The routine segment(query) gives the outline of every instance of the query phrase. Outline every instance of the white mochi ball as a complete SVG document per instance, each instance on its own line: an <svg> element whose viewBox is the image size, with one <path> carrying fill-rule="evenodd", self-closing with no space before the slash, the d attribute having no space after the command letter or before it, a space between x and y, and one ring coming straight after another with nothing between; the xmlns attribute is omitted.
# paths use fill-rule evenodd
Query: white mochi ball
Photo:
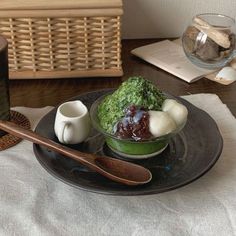
<svg viewBox="0 0 236 236"><path fill-rule="evenodd" d="M162 110L168 113L175 122L177 126L179 126L185 123L187 119L188 112L187 108L183 105L179 103L173 99L166 99L163 104L162 106Z"/></svg>
<svg viewBox="0 0 236 236"><path fill-rule="evenodd" d="M151 134L155 137L157 137L168 134L176 129L176 125L174 121L168 114L168 113L161 111L154 111L150 110L152 111L148 111L150 117L149 118L149 129Z"/></svg>
<svg viewBox="0 0 236 236"><path fill-rule="evenodd" d="M162 105L162 111L166 111L165 112L169 110L169 108L170 110L172 106L176 105L177 101L173 99L165 99L165 100Z"/></svg>

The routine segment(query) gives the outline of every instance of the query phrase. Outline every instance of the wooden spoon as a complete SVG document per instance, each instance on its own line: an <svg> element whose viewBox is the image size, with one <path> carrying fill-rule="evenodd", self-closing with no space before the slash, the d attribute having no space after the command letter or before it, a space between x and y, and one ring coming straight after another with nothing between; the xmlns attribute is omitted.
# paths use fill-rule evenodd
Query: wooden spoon
<svg viewBox="0 0 236 236"><path fill-rule="evenodd" d="M152 175L149 170L139 165L113 158L102 156L98 156L91 154L80 152L67 147L57 143L47 138L43 137L36 133L30 130L27 130L12 122L0 120L0 129L4 130L4 131L9 133L18 137L46 147L50 150L60 153L67 157L71 158L75 160L106 177L114 181L122 183L128 185L139 185L147 183L152 179Z"/></svg>
<svg viewBox="0 0 236 236"><path fill-rule="evenodd" d="M195 17L193 20L194 22L193 26L199 30L203 32L216 43L222 47L225 48L229 48L231 44L229 37L229 34L226 33L221 30L219 30L214 27L207 22L203 20L203 19L199 17Z"/></svg>

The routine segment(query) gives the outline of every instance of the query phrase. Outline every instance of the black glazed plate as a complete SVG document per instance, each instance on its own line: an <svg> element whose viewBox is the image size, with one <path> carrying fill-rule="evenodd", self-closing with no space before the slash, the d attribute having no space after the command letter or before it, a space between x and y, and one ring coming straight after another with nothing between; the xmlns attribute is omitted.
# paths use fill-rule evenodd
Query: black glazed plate
<svg viewBox="0 0 236 236"><path fill-rule="evenodd" d="M34 152L40 164L52 175L62 181L77 188L93 192L114 195L143 195L160 193L175 189L190 183L202 176L216 163L222 151L223 143L221 135L215 122L207 113L199 109L183 99L177 98L187 107L189 112L187 124L184 128L176 137L172 138L168 146L164 152L157 156L143 160L132 161L144 166L152 172L153 178L150 183L140 186L126 186L112 181L84 167L78 163L54 152L50 151L39 145L33 144ZM83 152L96 153L100 155L105 155L117 157L104 143L104 137L93 129L91 135L86 142L76 145L69 146ZM52 140L58 142L54 132L54 121L57 107L42 118L36 128L36 132ZM80 95L70 100L79 99L89 108L96 99L111 90L103 90Z"/></svg>

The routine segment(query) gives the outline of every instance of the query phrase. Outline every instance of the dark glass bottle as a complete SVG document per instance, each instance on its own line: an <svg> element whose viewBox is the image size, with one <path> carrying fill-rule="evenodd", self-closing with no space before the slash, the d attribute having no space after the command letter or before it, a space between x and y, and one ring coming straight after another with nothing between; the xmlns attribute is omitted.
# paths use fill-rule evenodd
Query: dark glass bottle
<svg viewBox="0 0 236 236"><path fill-rule="evenodd" d="M4 37L0 36L0 119L3 120L10 120L10 106L9 87L9 81L8 62L8 46L7 41ZM6 133L0 130L0 137L4 135Z"/></svg>

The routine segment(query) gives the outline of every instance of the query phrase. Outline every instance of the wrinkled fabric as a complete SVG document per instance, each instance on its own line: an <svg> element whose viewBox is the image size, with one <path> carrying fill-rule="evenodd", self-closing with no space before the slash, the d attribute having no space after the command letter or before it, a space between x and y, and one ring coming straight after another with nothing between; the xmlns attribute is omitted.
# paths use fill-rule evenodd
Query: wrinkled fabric
<svg viewBox="0 0 236 236"><path fill-rule="evenodd" d="M209 113L218 125L224 141L223 151L219 160L211 170L198 180L184 187L166 193L144 196L116 196L102 195L79 190L67 185L56 179L46 172L37 161L32 150L32 143L24 141L13 147L0 153L0 235L47 236L55 235L62 236L75 236L82 235L91 236L95 235L120 236L128 235L137 236L154 236L158 235L165 236L185 236L190 235L209 236L214 235L228 236L236 234L236 127L235 118L215 94L197 94L184 96L185 99ZM50 111L53 107L47 107L36 109L21 107L14 108L29 118L33 128L46 113Z"/></svg>

